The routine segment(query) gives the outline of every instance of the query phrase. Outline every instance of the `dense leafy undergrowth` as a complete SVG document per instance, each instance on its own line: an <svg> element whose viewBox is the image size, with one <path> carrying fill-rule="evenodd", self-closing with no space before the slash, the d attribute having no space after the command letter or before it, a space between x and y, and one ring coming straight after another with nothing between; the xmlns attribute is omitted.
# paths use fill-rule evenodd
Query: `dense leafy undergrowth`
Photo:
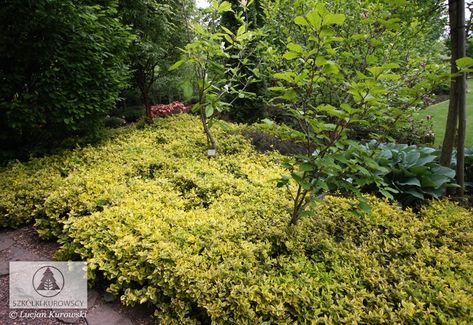
<svg viewBox="0 0 473 325"><path fill-rule="evenodd" d="M158 320L164 323L258 323L277 324L317 321L324 323L473 323L473 217L471 212L446 201L433 201L416 214L370 196L371 213L358 210L358 204L351 199L328 197L295 227L288 227L290 202L284 190L275 188L275 181L283 172L280 154L258 154L247 141L230 129L232 136L225 136L223 129L215 129L221 140L219 156L209 159L205 156L205 138L196 119L189 116L174 116L141 130L134 129L120 130L115 138L99 146L80 149L57 156L34 160L27 164L12 164L0 174L0 225L15 226L33 219L43 237L58 237L63 246L59 257L88 260L91 280L100 272L110 283L109 291L119 296L124 303L152 303L155 307Z"/></svg>

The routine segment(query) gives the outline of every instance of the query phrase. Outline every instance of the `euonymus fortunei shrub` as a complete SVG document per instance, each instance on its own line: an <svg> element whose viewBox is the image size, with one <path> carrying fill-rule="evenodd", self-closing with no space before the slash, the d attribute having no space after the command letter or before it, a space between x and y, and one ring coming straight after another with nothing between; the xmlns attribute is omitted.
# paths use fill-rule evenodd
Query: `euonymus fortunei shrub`
<svg viewBox="0 0 473 325"><path fill-rule="evenodd" d="M201 150L207 146L198 118L182 115L159 120L159 124L141 129L118 130L114 138L96 147L88 147L41 159L36 159L27 164L13 163L0 174L0 220L2 226L17 225L33 218L42 237L58 237L63 246L58 257L88 260L91 284L99 272L109 282L108 290L126 304L149 303L155 307L157 320L162 323L187 324L205 323L228 324L256 323L281 324L316 321L327 323L449 323L469 324L473 319L473 261L473 213L450 202L432 201L417 214L373 197L365 197L372 208L369 213L360 209L357 200L327 196L308 217L301 219L297 227L287 227L287 211L292 205L284 189L275 189L275 181L283 171L279 154L257 154L244 137L228 135L217 126L214 130L220 138L221 155L209 160ZM227 128L234 134L238 127L228 124Z"/></svg>

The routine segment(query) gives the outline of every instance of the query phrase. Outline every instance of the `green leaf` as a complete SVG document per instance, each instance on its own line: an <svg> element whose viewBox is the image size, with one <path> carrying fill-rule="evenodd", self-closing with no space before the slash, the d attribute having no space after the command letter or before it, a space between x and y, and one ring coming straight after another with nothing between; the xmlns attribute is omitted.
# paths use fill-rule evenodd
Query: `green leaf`
<svg viewBox="0 0 473 325"><path fill-rule="evenodd" d="M294 79L291 73L287 72L282 72L284 73L275 73L273 76L278 79L281 79L289 82L293 82L294 80Z"/></svg>
<svg viewBox="0 0 473 325"><path fill-rule="evenodd" d="M304 189L306 190L310 190L310 186L311 187L309 183L305 181L301 175L297 173L291 173L291 177Z"/></svg>
<svg viewBox="0 0 473 325"><path fill-rule="evenodd" d="M384 70L384 68L380 67L371 67L366 69L368 70L368 71L372 73L372 74L376 79Z"/></svg>
<svg viewBox="0 0 473 325"><path fill-rule="evenodd" d="M436 175L442 175L450 178L454 178L456 174L455 170L452 169L447 167L439 166L432 169L432 173L433 173Z"/></svg>
<svg viewBox="0 0 473 325"><path fill-rule="evenodd" d="M364 200L360 200L359 204L359 208L366 213L370 213L372 209L370 205Z"/></svg>
<svg viewBox="0 0 473 325"><path fill-rule="evenodd" d="M302 26L309 26L309 24L305 18L301 16L299 16L295 18L294 21L297 25Z"/></svg>
<svg viewBox="0 0 473 325"><path fill-rule="evenodd" d="M393 63L387 63L383 65L382 64L382 68L387 69L385 70L390 69L396 69L400 68L399 64Z"/></svg>
<svg viewBox="0 0 473 325"><path fill-rule="evenodd" d="M308 163L302 163L299 165L299 169L302 171L308 172L314 170L315 167L312 164Z"/></svg>
<svg viewBox="0 0 473 325"><path fill-rule="evenodd" d="M224 26L221 26L221 27L225 32L226 33L229 35L232 35L233 37L234 33L233 32Z"/></svg>
<svg viewBox="0 0 473 325"><path fill-rule="evenodd" d="M436 158L437 157L433 155L429 155L429 156L422 157L418 160L416 164L422 166L429 163L433 162Z"/></svg>
<svg viewBox="0 0 473 325"><path fill-rule="evenodd" d="M430 177L430 181L434 184L433 188L441 188L443 187L450 182L450 178L447 177L442 175L431 175Z"/></svg>
<svg viewBox="0 0 473 325"><path fill-rule="evenodd" d="M420 192L414 189L409 189L403 192L407 194L408 194L416 198L423 200L425 199L424 195Z"/></svg>
<svg viewBox="0 0 473 325"><path fill-rule="evenodd" d="M383 74L379 76L379 80L400 80L401 78L401 76L397 74Z"/></svg>
<svg viewBox="0 0 473 325"><path fill-rule="evenodd" d="M326 15L323 19L323 25L342 25L345 21L345 15L341 14L328 14L330 15Z"/></svg>
<svg viewBox="0 0 473 325"><path fill-rule="evenodd" d="M322 19L318 11L314 10L310 12L306 15L307 22L308 21L309 22L311 26L318 30L319 30L322 25Z"/></svg>
<svg viewBox="0 0 473 325"><path fill-rule="evenodd" d="M290 51L298 53L302 53L303 49L301 45L297 44L290 42L292 43L287 44L287 47Z"/></svg>
<svg viewBox="0 0 473 325"><path fill-rule="evenodd" d="M278 188L286 186L289 182L289 177L287 176L282 176L281 179L278 180L277 186Z"/></svg>
<svg viewBox="0 0 473 325"><path fill-rule="evenodd" d="M417 151L412 151L408 153L405 157L405 162L408 168L412 166L417 165L417 161L418 161L420 157L420 153L416 150Z"/></svg>
<svg viewBox="0 0 473 325"><path fill-rule="evenodd" d="M187 62L183 60L180 60L175 63L167 70L172 71L173 71L179 68L185 63Z"/></svg>
<svg viewBox="0 0 473 325"><path fill-rule="evenodd" d="M241 36L242 35L246 32L246 26L244 25L242 25L238 28L237 33L237 37Z"/></svg>
<svg viewBox="0 0 473 325"><path fill-rule="evenodd" d="M199 111L202 105L203 104L197 103L193 105L191 111L191 112L195 113Z"/></svg>
<svg viewBox="0 0 473 325"><path fill-rule="evenodd" d="M316 60L315 61L316 65L319 67L320 67L328 63L328 61L325 57L321 56L317 56Z"/></svg>
<svg viewBox="0 0 473 325"><path fill-rule="evenodd" d="M191 99L193 95L193 88L192 84L190 80L186 80L183 84L182 82L181 89L182 89L184 98L187 100Z"/></svg>
<svg viewBox="0 0 473 325"><path fill-rule="evenodd" d="M461 69L464 68L468 67L473 65L473 58L469 57L464 57L457 60L456 61L457 66Z"/></svg>
<svg viewBox="0 0 473 325"><path fill-rule="evenodd" d="M404 179L400 181L397 182L399 185L406 186L408 185L421 187L421 183L419 179L412 177L413 178Z"/></svg>
<svg viewBox="0 0 473 325"><path fill-rule="evenodd" d="M383 189L380 189L379 192L386 198L391 199L389 200L394 200L394 199L393 195L389 192Z"/></svg>
<svg viewBox="0 0 473 325"><path fill-rule="evenodd" d="M292 52L286 52L283 56L284 59L288 60L292 60L300 57L300 53Z"/></svg>
<svg viewBox="0 0 473 325"><path fill-rule="evenodd" d="M208 105L205 107L205 111L206 117L211 117L214 113L214 107L212 105Z"/></svg>
<svg viewBox="0 0 473 325"><path fill-rule="evenodd" d="M221 13L233 11L231 3L227 1L223 1L219 6L218 8L218 12Z"/></svg>

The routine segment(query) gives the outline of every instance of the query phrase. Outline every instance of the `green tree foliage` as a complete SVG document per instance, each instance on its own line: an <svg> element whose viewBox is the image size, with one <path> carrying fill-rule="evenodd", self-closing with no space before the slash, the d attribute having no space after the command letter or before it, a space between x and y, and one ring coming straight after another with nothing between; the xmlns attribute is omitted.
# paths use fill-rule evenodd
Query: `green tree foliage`
<svg viewBox="0 0 473 325"><path fill-rule="evenodd" d="M150 108L152 104L151 92L158 76L165 78L170 78L167 74L168 67L177 60L180 54L179 49L185 45L188 40L186 33L186 17L185 12L191 9L192 1L186 0L166 0L162 1L154 0L120 0L120 4L119 11L124 24L131 26L136 38L131 47L129 57L134 75L134 83L141 93L143 103L146 109L147 120L151 120L151 112Z"/></svg>
<svg viewBox="0 0 473 325"><path fill-rule="evenodd" d="M127 68L124 61L128 44L131 40L131 35L116 17L116 3L110 0L106 6L87 5L80 1L60 0L37 0L28 2L10 1L2 1L0 8L0 140L3 148L24 145L31 145L79 132L89 132L95 130L107 112L117 101L120 91L126 86Z"/></svg>
<svg viewBox="0 0 473 325"><path fill-rule="evenodd" d="M213 155L217 147L217 142L210 129L216 112L226 111L238 98L253 97L253 93L247 91L247 87L253 82L252 67L247 58L251 52L250 46L258 34L249 30L247 21L242 18L243 12L234 13L231 4L226 1L220 2L212 1L212 5L208 10L205 19L206 23L196 22L193 26L195 37L183 50L183 58L170 67L171 72L183 66L190 66L194 73L194 85L189 80L186 84L186 93L190 94L197 93L197 102L193 107L193 111L198 112L208 141L209 155ZM218 23L222 13L233 13L240 25L235 33ZM245 74L244 71L248 71L250 75Z"/></svg>
<svg viewBox="0 0 473 325"><path fill-rule="evenodd" d="M254 98L239 98L235 100L228 113L231 119L240 122L253 122L266 116L266 112L264 100L267 88L267 82L271 76L255 74L250 70L250 65L258 66L261 59L266 49L258 47L258 41L255 41L250 45L255 48L255 51L245 58L250 64L239 66L239 61L231 56L228 60L227 65L243 70L239 73L252 77L256 80L247 86L246 90L255 94ZM233 12L242 12L241 18L246 21L249 30L254 30L264 26L264 16L260 0L243 1L237 0L231 0L232 12L226 12L222 14L220 24L234 33L236 33L241 23ZM241 88L245 86L245 80L241 80L241 85L237 86ZM229 53L233 55L238 53Z"/></svg>
<svg viewBox="0 0 473 325"><path fill-rule="evenodd" d="M442 67L429 57L422 56L419 48L413 47L415 38L420 39L417 19L403 21L393 13L397 7L402 15L402 8L389 3L366 1L360 9L358 2L352 1L344 2L334 1L326 6L317 1L308 12L293 19L294 23L281 31L287 36L283 58L274 76L278 80L272 89L280 94L276 101L283 101L285 109L293 119L298 130L294 135L306 143L306 155L299 157L297 165L288 164L292 178L297 184L293 197L294 203L292 223L296 223L308 205L315 201L318 196L334 188L351 193L358 193L366 184L375 183L384 195L391 198L395 190L388 186L383 187L382 170L370 156L356 156L348 161L342 153L356 148L359 144L349 139L350 132L366 129L363 139L385 140L391 129L401 127L415 108L422 103L421 98L430 91L442 73ZM269 61L277 62L280 55L277 48ZM268 12L275 10L284 16L286 12L274 7L266 6ZM296 2L295 11L302 10L307 3ZM290 185L289 178L285 178L279 185ZM361 178L349 177L350 173L365 175Z"/></svg>

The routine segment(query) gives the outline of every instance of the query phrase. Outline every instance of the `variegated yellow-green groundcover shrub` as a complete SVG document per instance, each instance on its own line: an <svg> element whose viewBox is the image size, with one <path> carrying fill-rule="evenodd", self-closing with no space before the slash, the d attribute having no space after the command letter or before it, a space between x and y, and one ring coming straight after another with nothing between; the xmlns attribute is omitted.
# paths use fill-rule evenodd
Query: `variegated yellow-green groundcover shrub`
<svg viewBox="0 0 473 325"><path fill-rule="evenodd" d="M221 141L219 157L209 159L205 157L206 141L197 119L189 116L175 116L141 130L123 130L113 139L95 148L90 147L56 156L33 161L27 165L14 164L1 174L1 182L10 187L0 189L1 225L10 225L18 213L19 222L34 217L42 236L57 236L63 245L62 256L87 259L92 280L100 272L110 283L109 290L127 304L148 303L155 305L158 322L167 323L267 324L308 323L313 320L328 323L449 323L468 324L473 322L473 213L450 202L435 201L416 213L374 198L368 198L372 207L371 213L360 212L356 200L328 197L295 227L287 227L287 210L292 206L283 189L275 189L275 181L283 171L279 164L283 158L276 154L264 155L256 153L242 136L227 136L217 127ZM15 190L31 189L25 194L15 197Z"/></svg>

